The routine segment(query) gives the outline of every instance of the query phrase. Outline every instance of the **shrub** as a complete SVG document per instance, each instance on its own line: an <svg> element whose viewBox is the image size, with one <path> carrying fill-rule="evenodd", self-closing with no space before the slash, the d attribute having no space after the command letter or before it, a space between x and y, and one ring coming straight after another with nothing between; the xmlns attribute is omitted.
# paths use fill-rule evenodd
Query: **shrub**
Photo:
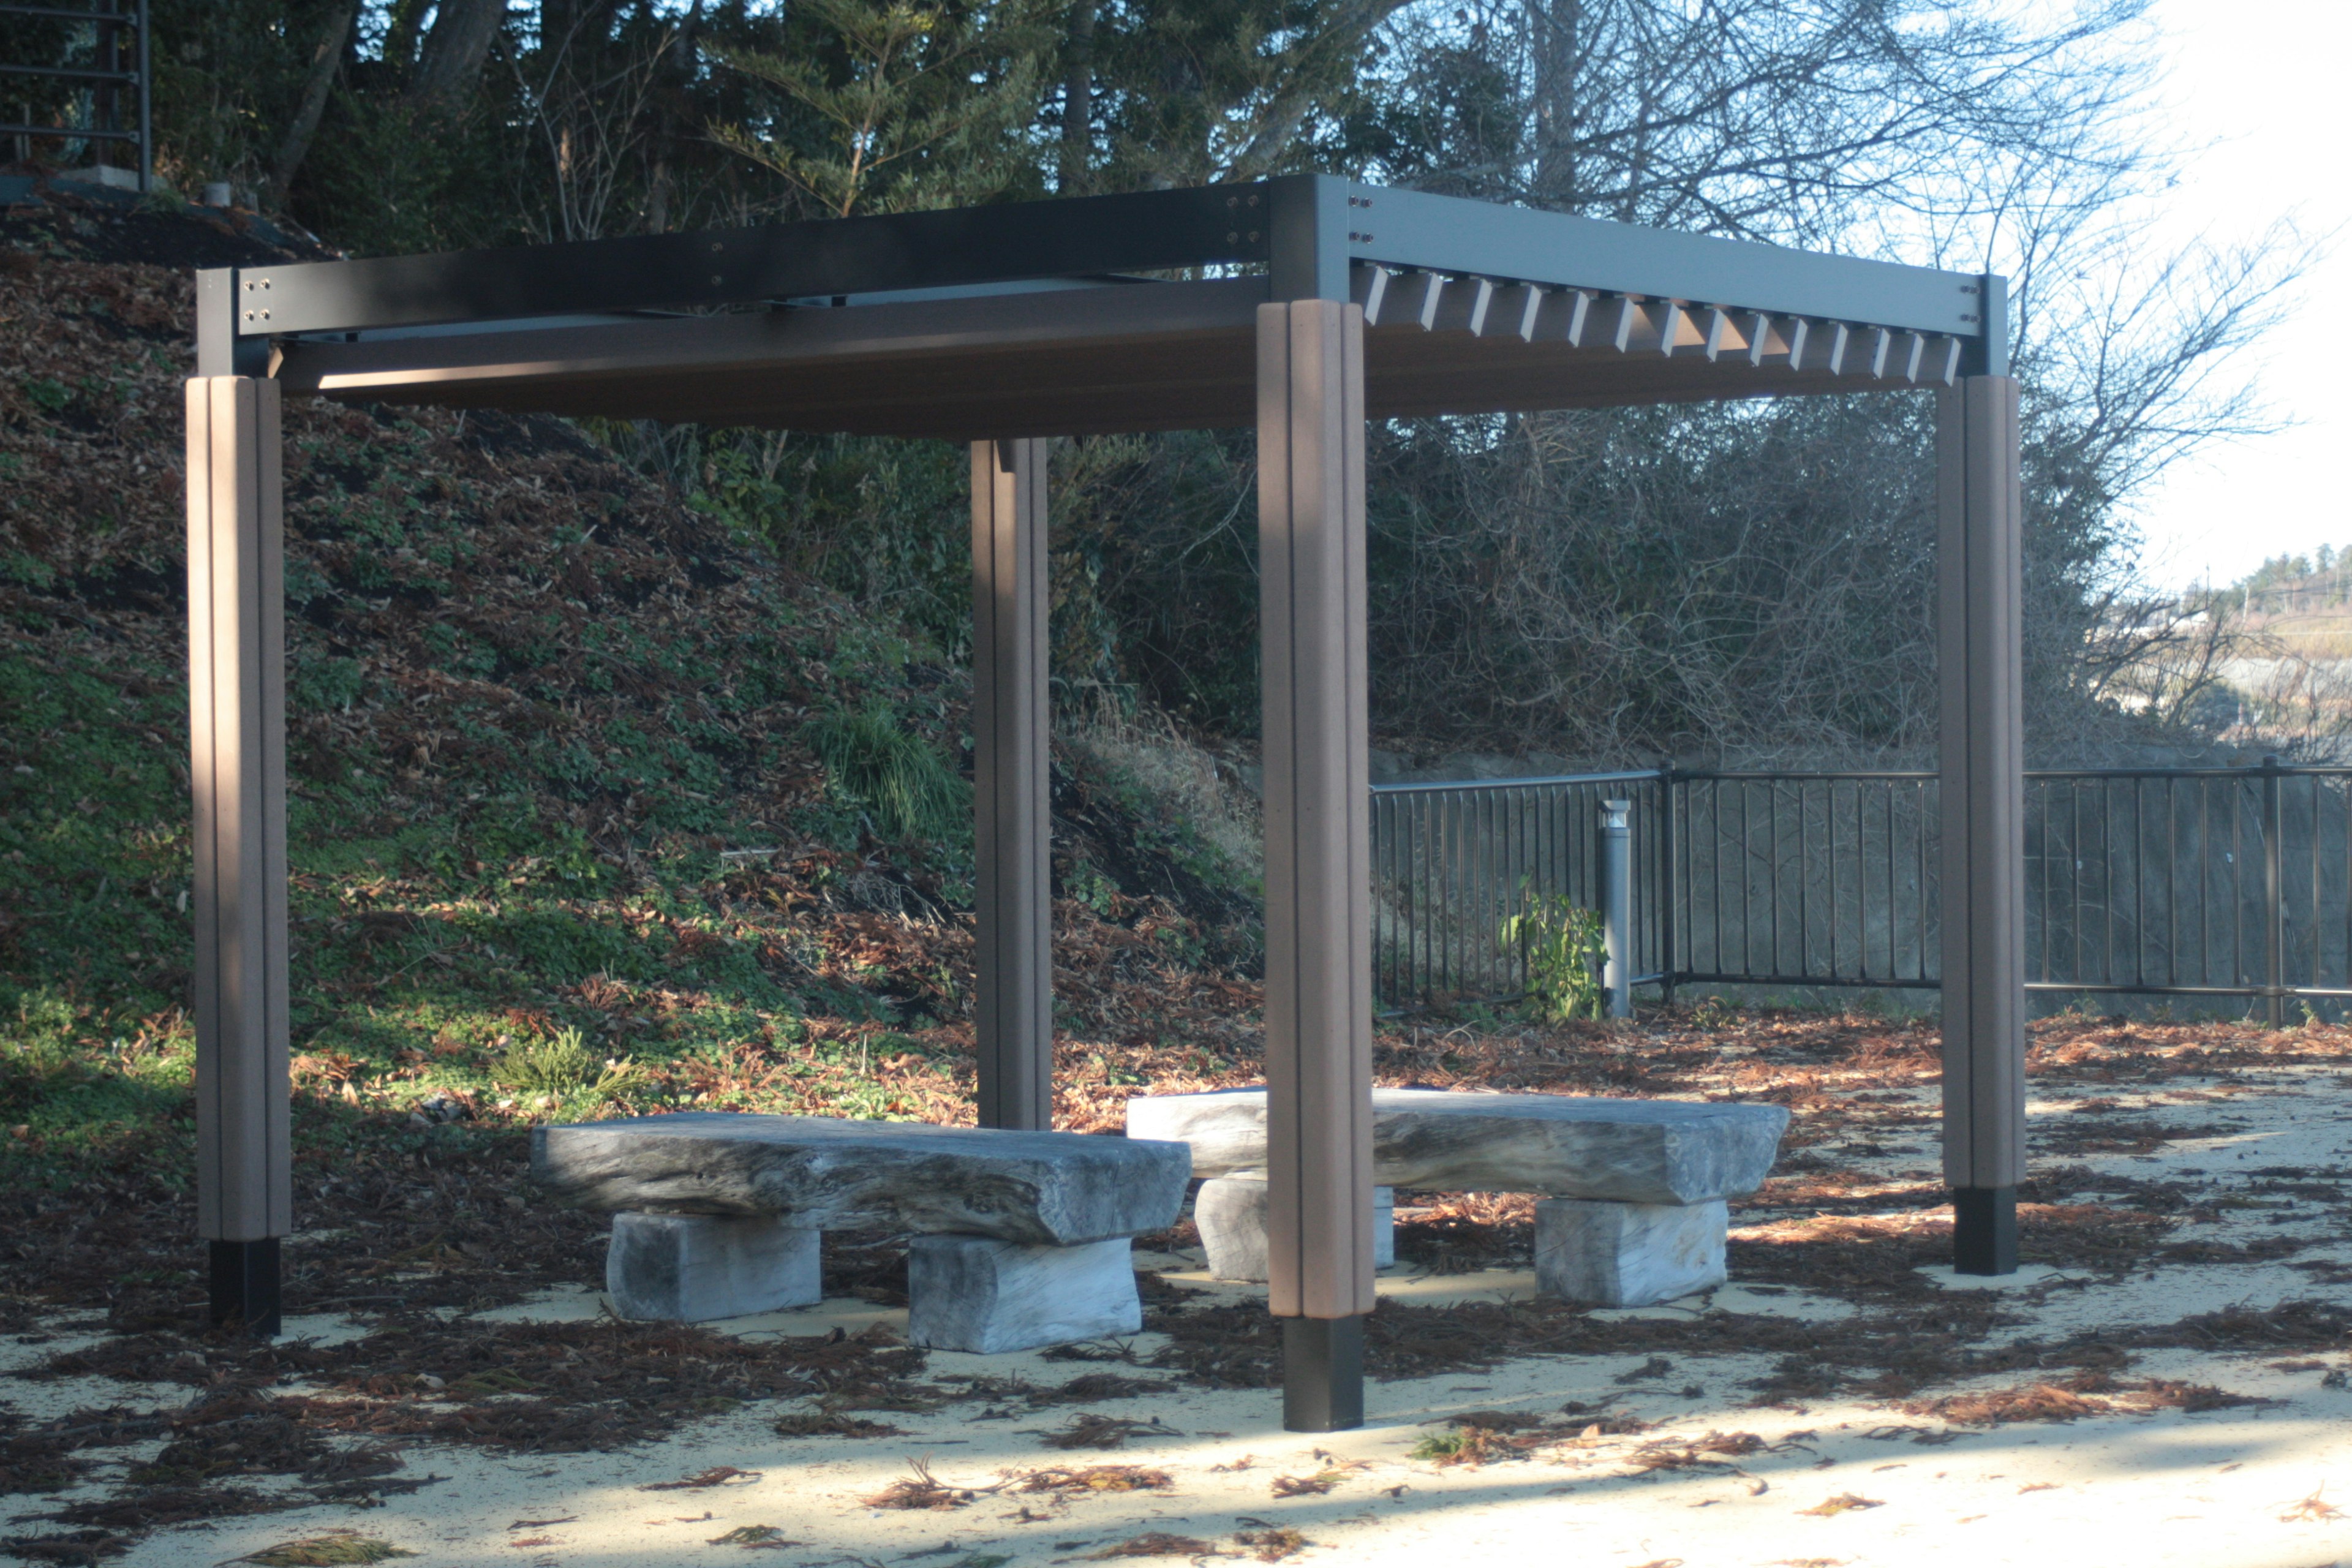
<svg viewBox="0 0 2352 1568"><path fill-rule="evenodd" d="M1577 906L1562 894L1528 895L1525 910L1502 921L1500 940L1521 947L1527 978L1527 1006L1545 1022L1601 1017L1603 994L1600 966L1605 955L1604 926L1599 914Z"/></svg>
<svg viewBox="0 0 2352 1568"><path fill-rule="evenodd" d="M803 734L825 767L835 789L866 810L877 834L892 839L957 843L968 838L971 829L971 788L920 734L906 727L887 708L878 703L858 712L832 712L809 721Z"/></svg>

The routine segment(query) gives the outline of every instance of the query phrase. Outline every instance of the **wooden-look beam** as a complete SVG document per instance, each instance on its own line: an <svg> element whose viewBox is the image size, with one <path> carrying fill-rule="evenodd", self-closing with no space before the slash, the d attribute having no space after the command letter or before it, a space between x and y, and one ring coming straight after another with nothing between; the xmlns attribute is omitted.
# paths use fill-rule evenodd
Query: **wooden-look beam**
<svg viewBox="0 0 2352 1568"><path fill-rule="evenodd" d="M210 1243L212 1321L272 1335L279 1328L278 1239L292 1232L289 1116L280 392L274 382L226 375L192 379L186 386L191 763L194 827L194 1005L198 1232Z"/></svg>
<svg viewBox="0 0 2352 1568"><path fill-rule="evenodd" d="M2007 376L1969 376L1938 395L1938 595L1944 1166L1955 1203L1955 1266L1963 1274L2006 1274L2017 1268L2016 1187L2024 1175L2024 861L2021 708L2021 574L2018 382Z"/></svg>
<svg viewBox="0 0 2352 1568"><path fill-rule="evenodd" d="M1272 1310L1286 1324L1286 1424L1292 1430L1335 1430L1361 1424L1361 1317L1374 1307L1371 1223L1370 868L1362 310L1349 302L1300 300L1263 306L1258 312L1258 428L1265 879L1265 1042L1268 1090L1269 1289Z"/></svg>
<svg viewBox="0 0 2352 1568"><path fill-rule="evenodd" d="M1052 1127L1053 1062L1048 721L1046 441L975 441L971 449L974 594L973 695L975 749L976 1032L979 1121L984 1127L1043 1130Z"/></svg>

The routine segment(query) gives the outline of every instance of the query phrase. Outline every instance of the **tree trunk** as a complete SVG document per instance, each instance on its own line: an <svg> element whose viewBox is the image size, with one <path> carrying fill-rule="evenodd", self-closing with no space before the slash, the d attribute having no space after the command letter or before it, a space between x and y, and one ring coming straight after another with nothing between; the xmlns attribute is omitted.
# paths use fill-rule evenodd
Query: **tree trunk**
<svg viewBox="0 0 2352 1568"><path fill-rule="evenodd" d="M268 187L270 201L282 206L297 172L307 155L341 65L345 47L361 0L333 0L307 74L296 115L289 126L269 172Z"/></svg>
<svg viewBox="0 0 2352 1568"><path fill-rule="evenodd" d="M1058 188L1063 195L1083 195L1089 181L1091 150L1092 42L1099 0L1075 0L1070 15Z"/></svg>
<svg viewBox="0 0 2352 1568"><path fill-rule="evenodd" d="M442 0L432 28L425 37L416 70L405 95L412 103L443 105L457 103L470 96L479 80L490 47L505 17L507 0Z"/></svg>
<svg viewBox="0 0 2352 1568"><path fill-rule="evenodd" d="M1575 146L1578 131L1578 96L1583 0L1527 0L1526 14L1533 67L1535 163L1533 195L1538 205L1555 211L1574 211L1579 201Z"/></svg>

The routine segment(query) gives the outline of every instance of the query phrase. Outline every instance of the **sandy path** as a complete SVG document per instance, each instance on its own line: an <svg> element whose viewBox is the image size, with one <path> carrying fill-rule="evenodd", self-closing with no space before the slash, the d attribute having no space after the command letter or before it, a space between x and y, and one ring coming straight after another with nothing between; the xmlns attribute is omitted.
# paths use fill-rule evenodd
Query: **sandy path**
<svg viewBox="0 0 2352 1568"><path fill-rule="evenodd" d="M610 1454L514 1458L445 1448L412 1449L407 1474L449 1478L368 1510L324 1507L164 1531L132 1548L125 1568L213 1563L326 1528L352 1527L420 1554L419 1563L910 1563L927 1568L1004 1568L1091 1560L1148 1531L1191 1538L1247 1561L1238 1532L1295 1528L1312 1544L1293 1560L1421 1565L1480 1554L1500 1563L1563 1562L1604 1568L2121 1563L2209 1568L2305 1568L2352 1561L2352 1392L2321 1381L2352 1361L2341 1349L2294 1358L2165 1349L2139 1352L2128 1375L2211 1384L2265 1404L1968 1429L1861 1400L1815 1400L1801 1409L1749 1405L1770 1359L1746 1352L1681 1356L1669 1373L1628 1381L1641 1356L1525 1357L1490 1371L1373 1384L1365 1429L1319 1437L1280 1433L1276 1395L1182 1387L1082 1407L1173 1429L1134 1436L1118 1452L1054 1452L1040 1438L1074 1411L963 1400L934 1414L884 1415L905 1436L780 1438L772 1424L789 1405L747 1406L659 1443ZM2065 1157L2105 1173L2201 1183L2215 1214L2187 1235L2226 1243L2291 1234L2311 1244L2275 1264L2167 1265L2116 1280L2032 1268L1998 1291L2016 1318L1994 1337L2054 1340L2086 1330L2171 1322L2192 1313L2342 1294L2292 1263L2352 1263L2341 1205L2265 1196L2280 1170L2352 1177L2352 1129L2336 1072L2235 1073L2224 1132L2142 1152ZM1452 1415L1497 1409L1543 1415L1612 1399L1654 1430L1563 1441L1505 1461L1444 1468L1408 1452ZM1008 1473L1118 1463L1165 1470L1167 1489L1070 1498L1006 1489ZM186 1391L84 1381L0 1385L12 1407L34 1415L110 1403L178 1402ZM937 1354L928 1380L987 1377L1049 1386L1101 1368L1016 1356ZM1858 1310L1843 1302L1734 1287L1650 1315L1734 1310L1839 1320ZM731 1325L751 1336L903 1321L903 1311L845 1301ZM944 1510L886 1511L865 1503L919 1462L970 1498ZM1764 1449L1690 1468L1643 1472L1633 1460L1710 1433L1753 1433ZM1526 1274L1385 1280L1384 1292L1425 1302L1529 1289ZM2178 1079L2144 1093L2101 1089L2122 1115L2215 1120ZM593 1313L599 1299L583 1289L495 1315L562 1317ZM715 1537L764 1524L796 1544L752 1555ZM706 1489L640 1490L719 1466L752 1473ZM2037 1092L2036 1124L2055 1126L2084 1095ZM1915 1147L1878 1157L1890 1183L1920 1170ZM1321 1476L1328 1490L1277 1497L1277 1480ZM349 1326L314 1319L288 1327L330 1339ZM117 1470L152 1451L153 1444L107 1451ZM0 1363L23 1364L40 1350L0 1346ZM2016 1373L1963 1386L2014 1387ZM1815 1512L1841 1496L1870 1504ZM1190 1259L1159 1259L1181 1280Z"/></svg>

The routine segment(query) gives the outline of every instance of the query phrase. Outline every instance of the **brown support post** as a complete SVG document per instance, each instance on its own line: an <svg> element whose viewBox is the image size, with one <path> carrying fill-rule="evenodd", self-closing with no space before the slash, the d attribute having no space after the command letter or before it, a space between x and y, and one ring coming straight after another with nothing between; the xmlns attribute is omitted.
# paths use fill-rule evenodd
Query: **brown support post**
<svg viewBox="0 0 2352 1568"><path fill-rule="evenodd" d="M1955 1268L1967 1274L2006 1274L2017 1268L2016 1187L2024 1175L2023 806L2021 683L2021 514L2017 382L2006 375L1971 375L1938 395L1938 661L1939 667L1944 1163L1955 1206Z"/></svg>
<svg viewBox="0 0 2352 1568"><path fill-rule="evenodd" d="M210 1248L210 1319L267 1335L279 1329L278 1239L292 1231L289 1062L283 594L279 387L269 380L219 374L187 383L188 564L190 616L191 774L194 813L198 1225Z"/></svg>
<svg viewBox="0 0 2352 1568"><path fill-rule="evenodd" d="M1334 1430L1361 1425L1362 1316L1374 1308L1371 1219L1370 882L1362 315L1360 306L1324 299L1261 305L1257 316L1265 920L1265 1046L1268 1090L1268 1260L1271 1310L1286 1321L1285 1426L1290 1430Z"/></svg>
<svg viewBox="0 0 2352 1568"><path fill-rule="evenodd" d="M976 1031L979 1123L988 1127L1042 1130L1052 1126L1053 1046L1051 956L1046 529L1047 442L1028 439L971 444L975 629L973 651L976 840Z"/></svg>

